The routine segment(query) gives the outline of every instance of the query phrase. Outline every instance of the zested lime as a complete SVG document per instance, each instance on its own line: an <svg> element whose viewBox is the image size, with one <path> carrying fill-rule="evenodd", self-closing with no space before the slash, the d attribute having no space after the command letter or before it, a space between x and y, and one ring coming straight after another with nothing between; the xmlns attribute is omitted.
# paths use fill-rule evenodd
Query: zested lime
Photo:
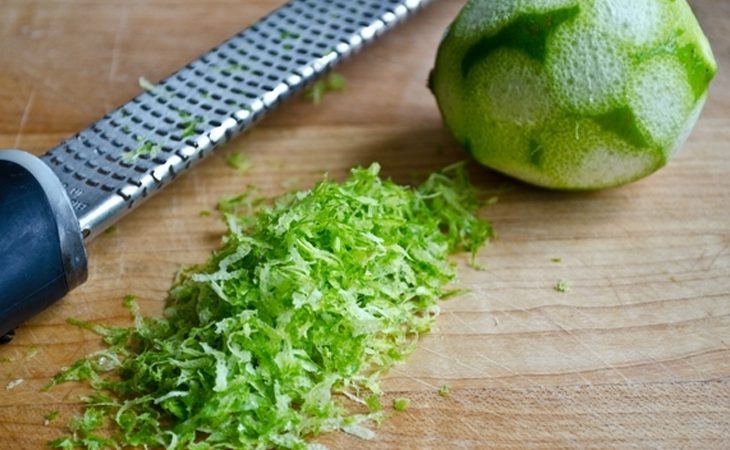
<svg viewBox="0 0 730 450"><path fill-rule="evenodd" d="M539 186L563 189L594 189L620 185L639 179L664 166L686 140L699 115L717 67L708 42L686 0L471 0L456 18L440 46L430 82L446 125L465 149L486 166Z"/></svg>

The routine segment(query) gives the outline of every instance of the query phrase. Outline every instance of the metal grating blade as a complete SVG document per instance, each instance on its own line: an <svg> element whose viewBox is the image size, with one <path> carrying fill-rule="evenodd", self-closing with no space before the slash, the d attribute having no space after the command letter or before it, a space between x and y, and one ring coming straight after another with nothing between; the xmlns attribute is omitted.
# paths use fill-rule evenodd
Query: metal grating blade
<svg viewBox="0 0 730 450"><path fill-rule="evenodd" d="M407 17L430 0L293 0L182 69L48 152L42 158L58 176L66 188L85 237L90 239L140 204L149 196L235 135L245 130L270 110L331 67Z"/></svg>

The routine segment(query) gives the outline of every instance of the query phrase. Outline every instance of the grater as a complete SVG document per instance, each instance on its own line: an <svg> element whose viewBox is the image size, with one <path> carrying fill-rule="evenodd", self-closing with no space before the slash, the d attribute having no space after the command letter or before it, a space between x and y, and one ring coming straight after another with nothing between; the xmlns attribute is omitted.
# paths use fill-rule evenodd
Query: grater
<svg viewBox="0 0 730 450"><path fill-rule="evenodd" d="M0 336L11 337L14 328L85 281L88 275L85 244L163 187L233 137L251 126L276 106L332 67L417 11L430 0L293 0L273 12L155 85L142 83L145 91L38 158L20 150L0 150Z"/></svg>

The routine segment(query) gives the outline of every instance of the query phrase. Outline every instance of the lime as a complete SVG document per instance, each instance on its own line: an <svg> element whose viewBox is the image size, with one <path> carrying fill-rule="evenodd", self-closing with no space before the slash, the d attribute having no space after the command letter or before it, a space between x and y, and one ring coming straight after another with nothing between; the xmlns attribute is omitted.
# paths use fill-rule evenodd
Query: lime
<svg viewBox="0 0 730 450"><path fill-rule="evenodd" d="M625 184L645 176L665 165L688 136L702 109L717 66L708 42L686 0L470 0L456 18L440 46L430 83L445 123L463 147L482 164L522 180L541 186L562 189L595 189Z"/></svg>

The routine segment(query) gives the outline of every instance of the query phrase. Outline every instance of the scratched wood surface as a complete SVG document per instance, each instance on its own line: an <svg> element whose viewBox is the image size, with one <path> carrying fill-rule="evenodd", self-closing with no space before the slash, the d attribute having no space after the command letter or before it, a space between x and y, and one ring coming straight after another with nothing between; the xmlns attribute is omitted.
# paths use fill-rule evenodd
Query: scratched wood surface
<svg viewBox="0 0 730 450"><path fill-rule="evenodd" d="M531 188L480 168L473 169L477 183L500 191L500 202L487 210L499 236L478 258L487 270L460 269L461 282L471 293L445 302L435 330L406 363L393 370L384 382L388 397L409 396L412 407L392 416L368 443L340 433L318 439L333 448L623 448L730 448L730 138L730 80L725 70L730 62L730 4L724 0L696 0L692 3L712 42L721 67L702 118L683 151L666 169L633 185L597 193L555 193ZM350 86L316 106L301 98L283 106L247 136L241 137L119 223L116 233L104 235L89 245L90 281L23 327L12 344L0 348L0 449L35 449L62 432L65 421L77 408L78 386L66 385L44 394L38 390L63 366L99 346L98 338L64 323L68 316L107 323L128 321L120 298L133 292L147 314L159 313L175 270L203 260L218 245L222 228L215 218L200 217L198 211L212 209L219 197L239 192L250 183L273 195L293 186L310 186L324 171L341 178L352 165L380 161L386 173L404 182L463 157L441 125L436 106L425 85L439 37L464 1L438 0L414 19L340 68ZM0 3L0 147L21 147L39 154L138 92L138 76L156 81L281 3L269 0L5 0ZM232 151L246 152L254 164L249 174L239 175L224 164L225 155ZM59 409L64 417L45 427L42 417L51 409ZM573 281L569 293L557 293L552 287L561 277ZM436 394L443 383L452 387L448 398ZM7 391L6 384L20 378L25 382Z"/></svg>

